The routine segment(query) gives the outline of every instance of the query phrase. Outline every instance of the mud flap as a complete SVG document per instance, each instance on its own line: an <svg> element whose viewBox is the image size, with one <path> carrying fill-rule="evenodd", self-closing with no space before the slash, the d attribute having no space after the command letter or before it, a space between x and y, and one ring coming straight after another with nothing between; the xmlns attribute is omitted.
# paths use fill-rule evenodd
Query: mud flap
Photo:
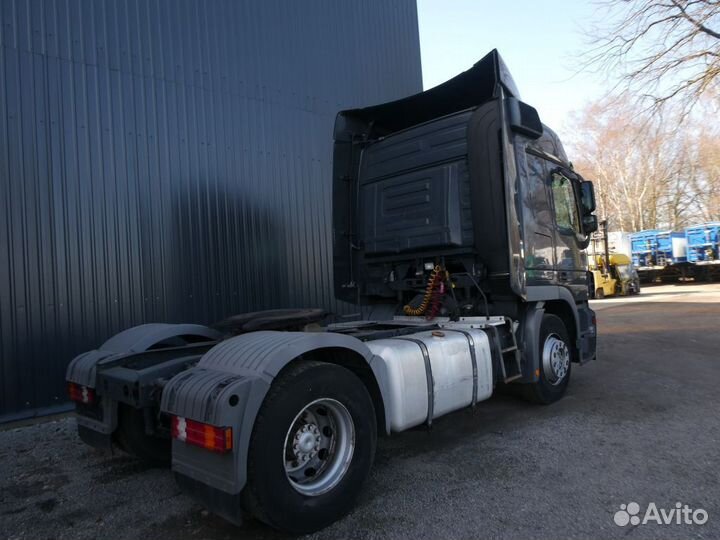
<svg viewBox="0 0 720 540"><path fill-rule="evenodd" d="M580 334L580 363L581 365L591 360L596 360L597 329L595 312L586 304L578 306L578 313L580 324L579 332Z"/></svg>
<svg viewBox="0 0 720 540"><path fill-rule="evenodd" d="M518 341L522 355L522 371L523 377L516 381L519 383L532 383L537 382L538 378L537 374L540 364L539 352L537 345L539 341L540 332L540 328L545 310L540 304L535 304L527 310L520 326L519 331Z"/></svg>
<svg viewBox="0 0 720 540"><path fill-rule="evenodd" d="M112 438L110 434L102 433L82 425L78 425L78 435L83 442L88 445L99 449L110 450L112 447Z"/></svg>
<svg viewBox="0 0 720 540"><path fill-rule="evenodd" d="M191 494L194 499L198 501L212 512L220 516L231 523L238 526L243 524L243 520L241 506L241 493L231 494L212 487L205 483L191 478L178 472L174 471L173 475L178 486L186 493Z"/></svg>

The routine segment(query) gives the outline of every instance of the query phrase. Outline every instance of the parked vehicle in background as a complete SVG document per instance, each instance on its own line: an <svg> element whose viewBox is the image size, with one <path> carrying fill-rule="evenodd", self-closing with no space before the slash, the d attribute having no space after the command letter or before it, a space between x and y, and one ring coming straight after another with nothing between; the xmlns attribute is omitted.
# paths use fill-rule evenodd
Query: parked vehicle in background
<svg viewBox="0 0 720 540"><path fill-rule="evenodd" d="M616 283L616 279L610 275L609 268L605 268L602 262L602 257L597 257L594 263L588 263L590 277L589 288L590 299L601 299L615 295Z"/></svg>
<svg viewBox="0 0 720 540"><path fill-rule="evenodd" d="M641 290L640 279L631 259L627 255L611 253L609 256L609 263L605 265L605 257L601 255L597 256L594 260L594 264L589 264L589 270L592 276L593 292L592 298L601 299L610 296L623 296L635 294L639 294Z"/></svg>
<svg viewBox="0 0 720 540"><path fill-rule="evenodd" d="M607 233L607 243L609 252L614 253L620 253L631 257L632 250L631 246L630 233L622 231L611 231Z"/></svg>
<svg viewBox="0 0 720 540"><path fill-rule="evenodd" d="M613 234L614 246L622 245L623 237L618 235L624 233L607 233L607 220L599 222L599 230L592 234L590 243L587 250L588 260L588 269L591 276L589 292L592 298L600 299L610 296L636 294L640 293L640 282L638 274L628 255L614 251L611 247L610 239ZM627 241L629 248L629 235L626 235Z"/></svg>
<svg viewBox="0 0 720 540"><path fill-rule="evenodd" d="M687 261L694 266L694 274L697 279L710 281L720 277L720 222L711 222L692 226L685 229L685 234L687 245Z"/></svg>
<svg viewBox="0 0 720 540"><path fill-rule="evenodd" d="M637 269L641 282L648 283L656 281L676 281L687 278L690 274L686 251L687 243L684 233L665 230L646 230L630 234L631 250L632 261Z"/></svg>
<svg viewBox="0 0 720 540"><path fill-rule="evenodd" d="M556 134L541 123L537 110L520 101L513 79L496 50L467 71L439 86L395 102L340 112L336 118L333 172L334 277L336 298L362 306L363 318L322 326L318 310L238 315L213 328L194 325L144 325L119 334L100 347L71 361L67 374L83 440L99 446L116 442L134 454L157 461L171 458L173 472L182 489L231 522L240 522L243 509L275 528L295 533L313 532L328 525L350 510L373 464L377 437L432 423L438 417L489 398L496 386L510 384L531 401L548 405L564 396L573 366L596 358L596 319L588 303L588 280L584 252L597 225L593 186L574 171ZM277 287L260 279L257 286Z"/></svg>

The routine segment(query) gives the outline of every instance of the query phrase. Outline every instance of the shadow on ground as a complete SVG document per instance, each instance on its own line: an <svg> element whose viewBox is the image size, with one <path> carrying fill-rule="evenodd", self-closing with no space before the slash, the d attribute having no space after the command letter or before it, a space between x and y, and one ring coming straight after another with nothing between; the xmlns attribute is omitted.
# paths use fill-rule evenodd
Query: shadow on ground
<svg viewBox="0 0 720 540"><path fill-rule="evenodd" d="M651 301L608 305L599 312L599 361L573 367L573 379L566 398L551 407L533 406L506 394L436 421L431 431L419 429L380 440L374 471L353 513L312 538L560 538L655 538L720 537L720 502L718 446L720 435L717 394L720 377L720 305L710 302L688 301ZM0 432L0 538L161 538L255 539L287 538L252 519L239 529L209 513L178 490L168 469L149 469L122 454L109 455L89 450L78 441L71 418ZM620 505L633 501L671 509L677 501L706 510L711 518L703 527L644 525L621 529L611 519Z"/></svg>

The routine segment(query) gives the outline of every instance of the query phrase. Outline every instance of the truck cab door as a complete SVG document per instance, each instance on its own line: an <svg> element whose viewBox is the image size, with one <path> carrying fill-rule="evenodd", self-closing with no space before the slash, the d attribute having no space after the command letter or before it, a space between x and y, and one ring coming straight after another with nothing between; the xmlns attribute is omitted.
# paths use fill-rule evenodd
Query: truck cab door
<svg viewBox="0 0 720 540"><path fill-rule="evenodd" d="M550 285L555 283L554 270L556 266L553 208L552 204L548 178L550 169L549 162L541 157L523 151L518 153L518 163L523 171L520 176L523 180L521 193L524 234L525 264L528 285Z"/></svg>
<svg viewBox="0 0 720 540"><path fill-rule="evenodd" d="M580 247L578 240L582 235L580 216L578 209L577 198L573 181L557 169L551 173L550 183L554 214L555 257L554 280L557 285L568 288L578 302L587 298L587 256Z"/></svg>

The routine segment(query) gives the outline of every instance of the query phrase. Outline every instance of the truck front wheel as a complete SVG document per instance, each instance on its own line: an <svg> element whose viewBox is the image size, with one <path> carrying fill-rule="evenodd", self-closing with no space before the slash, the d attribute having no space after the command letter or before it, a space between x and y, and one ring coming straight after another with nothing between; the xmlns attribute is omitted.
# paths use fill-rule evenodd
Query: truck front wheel
<svg viewBox="0 0 720 540"><path fill-rule="evenodd" d="M316 531L334 522L350 510L370 470L375 454L377 431L374 407L369 394L361 380L350 371L338 365L310 361L297 363L276 379L264 401L253 428L248 457L248 478L244 494L244 507L260 520L280 530L298 534Z"/></svg>
<svg viewBox="0 0 720 540"><path fill-rule="evenodd" d="M558 316L550 314L544 314L541 324L539 343L539 356L540 362L538 379L535 383L523 385L524 396L531 401L542 404L549 404L558 400L564 395L568 385L571 373L572 357L571 348L572 344L567 330L562 320Z"/></svg>

